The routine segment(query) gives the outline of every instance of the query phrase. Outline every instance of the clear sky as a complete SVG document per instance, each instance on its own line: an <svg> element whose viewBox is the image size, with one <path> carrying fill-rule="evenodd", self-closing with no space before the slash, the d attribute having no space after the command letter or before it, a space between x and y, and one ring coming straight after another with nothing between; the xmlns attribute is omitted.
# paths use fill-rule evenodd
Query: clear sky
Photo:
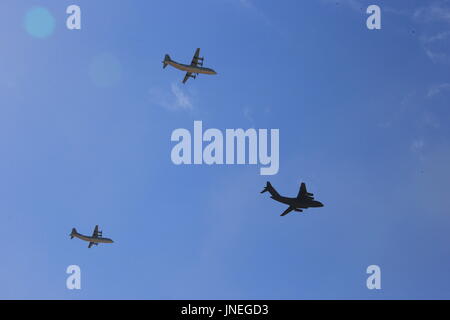
<svg viewBox="0 0 450 320"><path fill-rule="evenodd" d="M0 2L0 259L0 299L367 299L450 298L450 104L450 1L312 0L307 1L227 0L158 1L80 0L43 1L5 0ZM193 129L194 120L202 120L204 128L280 129L280 170L276 176L260 176L258 165L175 166L170 159L172 130L179 128ZM268 179L282 195L295 196L302 180L325 206L279 217L287 207L259 193ZM166 52L177 61L189 63L196 48L201 47L206 66L218 71L218 76L203 75L182 85L183 72L170 67L163 70L161 62ZM116 243L87 248L87 243L68 237L72 228L89 235L96 224ZM73 3L82 7L82 30L66 29L66 8ZM378 4L382 10L382 30L367 30L367 5ZM81 290L66 289L66 267L73 264L81 266ZM373 264L381 266L381 290L366 289L366 268Z"/></svg>

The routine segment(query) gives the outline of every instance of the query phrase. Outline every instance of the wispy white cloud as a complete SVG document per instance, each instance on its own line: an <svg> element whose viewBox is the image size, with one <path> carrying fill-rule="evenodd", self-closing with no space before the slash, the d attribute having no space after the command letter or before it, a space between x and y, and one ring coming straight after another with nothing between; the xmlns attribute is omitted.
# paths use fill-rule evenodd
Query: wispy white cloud
<svg viewBox="0 0 450 320"><path fill-rule="evenodd" d="M445 31L429 36L422 36L421 39L424 43L431 43L440 41L445 40L449 37L450 37L450 31Z"/></svg>
<svg viewBox="0 0 450 320"><path fill-rule="evenodd" d="M430 112L425 112L423 116L422 122L425 127L437 128L441 127L440 126L439 118L434 114Z"/></svg>
<svg viewBox="0 0 450 320"><path fill-rule="evenodd" d="M385 128L391 127L395 124L394 123L399 121L399 120L404 118L403 115L409 111L414 105L415 104L417 95L415 91L412 91L403 96L398 105L394 108L392 109L394 110L391 114L390 116L389 116L379 124L379 126Z"/></svg>
<svg viewBox="0 0 450 320"><path fill-rule="evenodd" d="M443 84L435 85L429 88L428 92L427 97L432 97L437 95L445 91L450 91L450 83L441 83Z"/></svg>
<svg viewBox="0 0 450 320"><path fill-rule="evenodd" d="M383 13L388 13L408 17L416 22L426 24L441 22L445 24L450 22L450 0L436 0L432 1L424 2L426 5L413 9L396 8L386 5L381 5L381 9ZM450 53L447 48L443 48L443 43L446 43L450 35L450 30L445 30L428 36L423 36L419 38L425 53L432 62L438 64L446 64L450 65ZM320 0L326 4L339 5L344 6L354 11L359 13L366 10L368 3L357 0Z"/></svg>
<svg viewBox="0 0 450 320"><path fill-rule="evenodd" d="M174 95L176 99L175 103L175 107L183 109L192 109L192 104L190 96L187 95L177 84L173 83L172 82L171 89L173 95Z"/></svg>
<svg viewBox="0 0 450 320"><path fill-rule="evenodd" d="M437 63L444 64L450 64L450 54L444 53L446 52L441 52L435 51L431 49L427 48L425 48L425 52L429 59L434 63L439 64Z"/></svg>
<svg viewBox="0 0 450 320"><path fill-rule="evenodd" d="M176 83L172 83L170 87L170 91L166 90L162 90L161 88L157 87L150 89L150 98L151 102L169 110L193 110L193 105L192 96L183 89Z"/></svg>
<svg viewBox="0 0 450 320"><path fill-rule="evenodd" d="M280 21L274 21L270 16L270 11L268 15L261 7L257 5L257 1L253 0L228 0L251 13L252 15L256 17L264 24L271 29L281 37L287 40L292 40L291 34L289 29L285 28Z"/></svg>
<svg viewBox="0 0 450 320"><path fill-rule="evenodd" d="M423 138L419 138L414 140L413 139L411 146L411 150L416 153L420 153L424 147L425 146L425 142L424 142Z"/></svg>
<svg viewBox="0 0 450 320"><path fill-rule="evenodd" d="M270 26L273 26L273 24L271 20L268 17L260 8L255 5L253 0L238 0L239 4L244 8L250 11L257 16L266 24Z"/></svg>
<svg viewBox="0 0 450 320"><path fill-rule="evenodd" d="M429 5L425 7L421 7L415 10L413 17L415 20L423 22L445 22L450 23L450 1L434 1Z"/></svg>
<svg viewBox="0 0 450 320"><path fill-rule="evenodd" d="M426 35L422 35L419 39L427 57L434 63L439 64L445 64L450 65L450 53L448 47L448 40L450 36L450 31L447 25L450 24L450 0L442 0L440 1L436 1L430 2L425 6L416 9L413 14L412 19L417 22L422 24L432 29L434 31ZM436 27L441 30L436 31Z"/></svg>

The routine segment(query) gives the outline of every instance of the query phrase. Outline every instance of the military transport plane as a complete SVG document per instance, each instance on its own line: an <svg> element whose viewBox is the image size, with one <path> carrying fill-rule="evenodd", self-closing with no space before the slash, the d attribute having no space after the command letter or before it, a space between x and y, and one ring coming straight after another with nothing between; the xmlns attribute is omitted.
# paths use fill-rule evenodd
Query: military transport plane
<svg viewBox="0 0 450 320"><path fill-rule="evenodd" d="M170 65L180 70L187 72L182 82L184 83L190 78L195 78L200 73L213 75L218 74L212 69L203 67L203 62L204 58L199 56L200 54L200 48L197 49L190 65L183 64L173 61L168 54L166 54L163 62L163 68L166 68L167 65Z"/></svg>
<svg viewBox="0 0 450 320"><path fill-rule="evenodd" d="M279 202L289 205L288 209L285 210L280 216L284 216L292 211L300 212L304 211L302 209L313 207L322 207L324 206L321 202L314 200L313 194L308 192L307 191L305 183L301 183L301 186L298 194L296 198L290 198L281 196L269 182L267 182L266 186L261 193L267 192L267 191L271 194L271 198Z"/></svg>
<svg viewBox="0 0 450 320"><path fill-rule="evenodd" d="M89 242L88 248L90 248L94 245L98 245L98 243L113 243L113 240L106 238L102 237L102 231L98 231L98 225L96 225L92 236L91 237L83 235L78 233L74 227L70 235L72 240L75 237L85 241Z"/></svg>

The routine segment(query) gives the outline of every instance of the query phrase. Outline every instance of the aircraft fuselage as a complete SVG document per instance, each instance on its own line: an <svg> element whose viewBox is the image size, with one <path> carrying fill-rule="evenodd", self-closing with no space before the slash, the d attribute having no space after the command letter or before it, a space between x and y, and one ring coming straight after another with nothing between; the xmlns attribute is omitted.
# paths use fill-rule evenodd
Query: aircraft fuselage
<svg viewBox="0 0 450 320"><path fill-rule="evenodd" d="M164 62L180 70L192 73L208 74L213 75L217 74L213 69L197 66L182 64L172 60L168 60Z"/></svg>
<svg viewBox="0 0 450 320"><path fill-rule="evenodd" d="M279 202L286 204L295 208L302 208L319 207L323 207L323 204L320 202L312 199L302 198L301 199L295 198L284 197L280 196L280 197L271 196L271 198Z"/></svg>
<svg viewBox="0 0 450 320"><path fill-rule="evenodd" d="M110 238L96 237L92 237L84 235L77 233L71 233L72 236L88 242L99 243L113 243L113 240L109 239Z"/></svg>

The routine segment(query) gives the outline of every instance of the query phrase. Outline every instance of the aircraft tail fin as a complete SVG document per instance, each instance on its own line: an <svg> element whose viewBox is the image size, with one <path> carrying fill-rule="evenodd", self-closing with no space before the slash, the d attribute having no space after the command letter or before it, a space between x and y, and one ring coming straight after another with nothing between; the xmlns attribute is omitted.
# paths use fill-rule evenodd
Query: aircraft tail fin
<svg viewBox="0 0 450 320"><path fill-rule="evenodd" d="M72 240L74 238L74 234L77 234L77 232L75 228L72 228L72 231L70 235Z"/></svg>
<svg viewBox="0 0 450 320"><path fill-rule="evenodd" d="M171 59L169 55L167 54L166 53L163 63L163 68L167 68L166 67L168 63L166 62L171 61Z"/></svg>
<svg viewBox="0 0 450 320"><path fill-rule="evenodd" d="M279 194L271 184L272 183L268 182L267 181L266 186L261 192L262 193L268 192L270 193L272 197L277 197L281 196Z"/></svg>

